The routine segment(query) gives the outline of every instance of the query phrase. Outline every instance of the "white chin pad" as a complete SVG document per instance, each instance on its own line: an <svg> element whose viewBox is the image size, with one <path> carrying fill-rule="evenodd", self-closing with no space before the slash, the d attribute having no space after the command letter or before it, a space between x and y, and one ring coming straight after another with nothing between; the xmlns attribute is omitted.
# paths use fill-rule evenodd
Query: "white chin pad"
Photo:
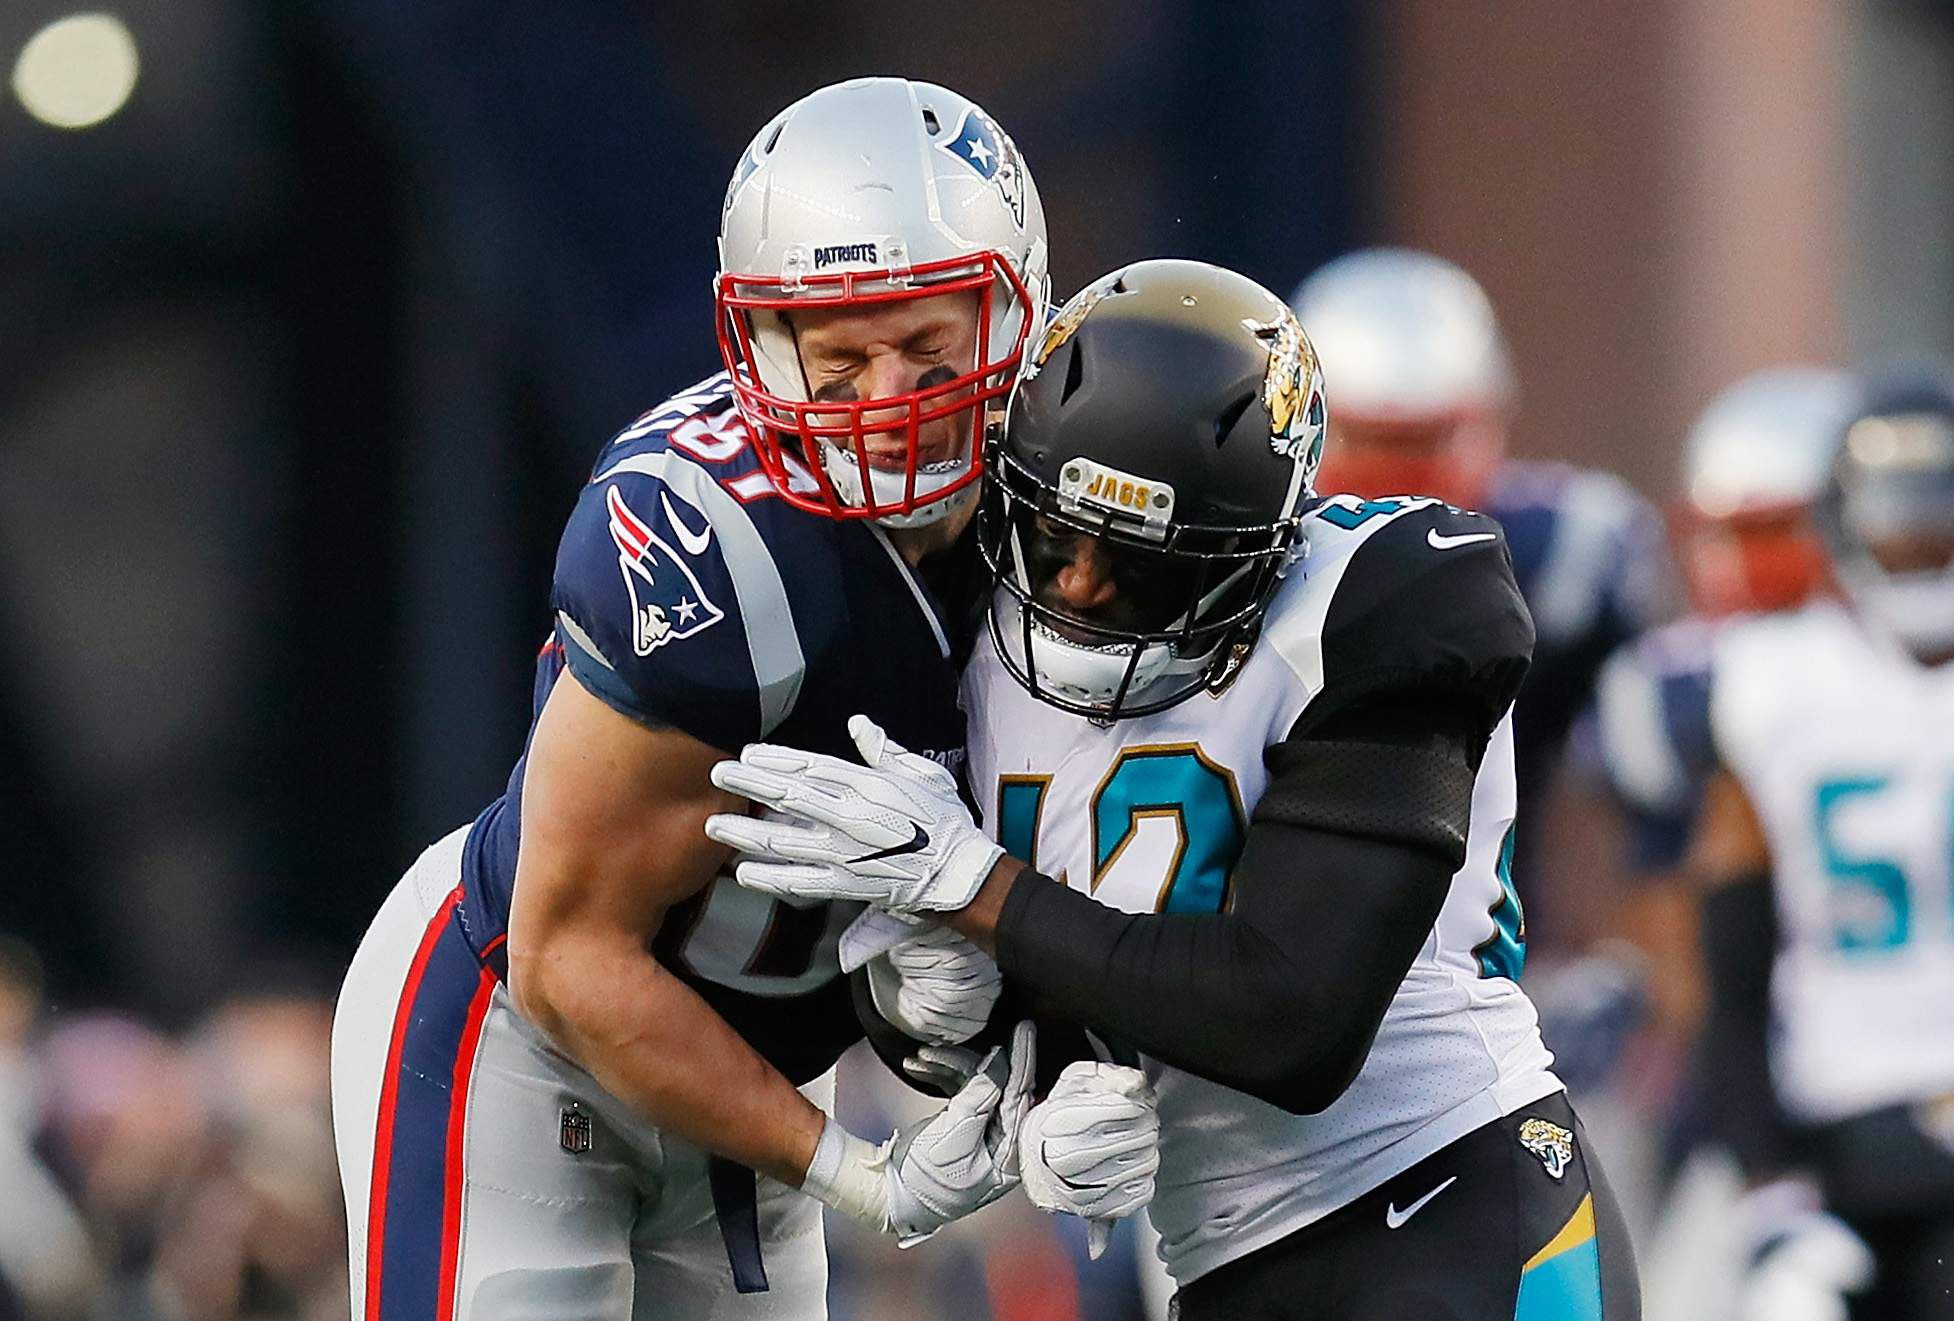
<svg viewBox="0 0 1954 1321"><path fill-rule="evenodd" d="M1024 656L1024 607L1015 597L1003 592L994 607L1003 610L1000 631L1015 660L1045 688L1066 701L1091 706L1109 706L1118 694L1132 659L1131 647L1121 644L1100 647L1069 640L1033 619L1030 630L1031 656ZM1124 699L1129 703L1142 699L1150 688L1173 670L1171 650L1163 643L1144 647Z"/></svg>
<svg viewBox="0 0 1954 1321"><path fill-rule="evenodd" d="M915 476L915 499L926 502L911 511L880 516L874 520L884 527L911 527L931 524L966 506L977 495L978 485L973 482L939 500L929 501L928 497L964 477L970 471L971 459L967 456L919 466ZM840 501L847 506L862 507L871 503L864 496L860 470L853 455L832 444L821 444L821 459ZM876 506L901 505L908 492L907 472L869 468L869 491Z"/></svg>

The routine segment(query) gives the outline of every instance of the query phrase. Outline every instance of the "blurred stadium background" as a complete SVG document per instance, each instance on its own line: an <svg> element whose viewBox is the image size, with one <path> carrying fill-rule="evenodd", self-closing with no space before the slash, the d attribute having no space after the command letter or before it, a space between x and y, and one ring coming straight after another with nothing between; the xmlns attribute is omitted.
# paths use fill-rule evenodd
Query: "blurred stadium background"
<svg viewBox="0 0 1954 1321"><path fill-rule="evenodd" d="M1236 267L1283 292L1332 255L1374 241L1429 247L1476 273L1504 317L1522 388L1514 452L1611 469L1665 502L1689 420L1725 382L1765 364L1954 350L1954 4L1920 0L1440 4L1312 0L1280 6L996 0L986 6L461 4L446 0L133 0L89 15L52 0L10 0L0 19L0 387L0 1223L0 1317L324 1317L344 1315L338 1197L325 1117L325 1045L331 990L365 923L408 859L498 793L522 737L555 537L597 444L646 405L717 368L708 291L719 200L734 156L767 115L810 88L854 73L891 72L948 83L986 105L1019 141L1047 201L1060 294L1125 258L1182 254ZM1033 1211L1000 1207L915 1254L837 1236L835 1316L1019 1320L1141 1316L1127 1241L1097 1270ZM1571 956L1616 923L1615 835L1576 757L1545 823L1535 950ZM858 1070L843 1102L860 1118L905 1102ZM1665 1103L1647 1080L1618 1101L1630 1133Z"/></svg>

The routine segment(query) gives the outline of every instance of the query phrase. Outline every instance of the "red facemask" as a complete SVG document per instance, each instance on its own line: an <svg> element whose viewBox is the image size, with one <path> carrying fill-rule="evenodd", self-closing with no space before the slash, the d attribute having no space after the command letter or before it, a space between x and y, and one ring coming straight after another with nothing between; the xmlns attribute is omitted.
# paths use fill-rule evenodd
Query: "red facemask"
<svg viewBox="0 0 1954 1321"><path fill-rule="evenodd" d="M1685 559L1693 604L1698 613L1713 618L1741 612L1773 612L1795 608L1811 598L1827 579L1826 552L1803 507L1749 512L1712 520L1688 515Z"/></svg>
<svg viewBox="0 0 1954 1321"><path fill-rule="evenodd" d="M898 285L883 271L788 277L722 273L715 285L719 347L762 467L778 495L796 507L837 519L879 518L910 513L950 497L981 479L983 426L990 411L1004 407L1034 318L1029 290L1009 261L995 251L914 266ZM806 401L770 392L763 382L754 343L752 313L840 307L870 307L965 292L978 294L975 370L905 392L861 401ZM918 490L919 432L946 419L969 426L962 452L970 456L969 468L950 482ZM868 460L870 436L898 438L907 454L902 493L896 498L877 498ZM823 445L846 449L859 471L861 500L844 500L819 457ZM1015 299L1024 312L1009 345L990 344L997 298Z"/></svg>

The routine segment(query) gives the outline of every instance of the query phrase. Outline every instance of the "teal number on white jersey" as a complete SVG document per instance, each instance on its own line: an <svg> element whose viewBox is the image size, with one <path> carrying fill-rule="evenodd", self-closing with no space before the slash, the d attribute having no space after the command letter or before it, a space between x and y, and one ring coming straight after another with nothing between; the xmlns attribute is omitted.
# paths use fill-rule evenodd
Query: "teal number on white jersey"
<svg viewBox="0 0 1954 1321"><path fill-rule="evenodd" d="M1827 601L1789 615L1741 621L1718 634L1712 677L1712 718L1719 756L1744 787L1768 841L1782 939L1773 980L1773 1071L1786 1104L1802 1120L1821 1122L1954 1089L1954 851L1954 665L1927 670L1861 628L1845 608Z"/></svg>

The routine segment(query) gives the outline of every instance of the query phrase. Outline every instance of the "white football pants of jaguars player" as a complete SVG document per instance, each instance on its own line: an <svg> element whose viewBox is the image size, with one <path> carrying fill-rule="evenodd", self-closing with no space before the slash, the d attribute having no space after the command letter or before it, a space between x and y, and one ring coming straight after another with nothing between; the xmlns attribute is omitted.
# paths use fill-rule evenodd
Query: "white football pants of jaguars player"
<svg viewBox="0 0 1954 1321"><path fill-rule="evenodd" d="M465 944L455 915L465 828L429 848L397 884L365 936L344 982L333 1025L332 1084L335 1133L348 1212L353 1318L366 1321L529 1318L617 1321L823 1321L827 1266L819 1202L770 1179L757 1181L757 1222L767 1290L738 1293L713 1202L705 1150L644 1123L516 1014L506 989ZM819 1107L832 1109L833 1072L801 1089Z"/></svg>

